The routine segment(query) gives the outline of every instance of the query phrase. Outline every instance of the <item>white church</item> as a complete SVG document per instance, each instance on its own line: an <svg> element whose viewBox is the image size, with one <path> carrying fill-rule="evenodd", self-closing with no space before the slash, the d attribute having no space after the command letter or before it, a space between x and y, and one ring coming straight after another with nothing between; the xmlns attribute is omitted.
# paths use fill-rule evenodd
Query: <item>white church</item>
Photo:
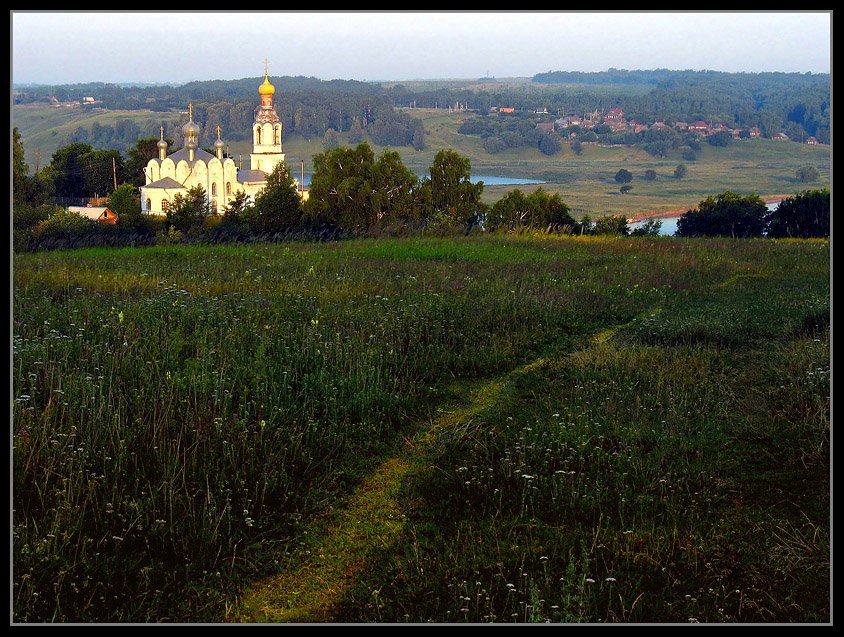
<svg viewBox="0 0 844 637"><path fill-rule="evenodd" d="M265 80L258 88L261 100L252 127L253 146L249 169L239 169L231 158L224 157L224 146L219 125L213 154L198 147L200 128L192 119L192 104L189 108L189 121L182 129L185 142L184 147L176 152L168 155L168 144L164 139L163 126L158 144L158 158L151 159L145 167L145 185L141 187L141 209L144 214L165 215L177 194L186 196L189 189L201 184L207 195L212 213L220 214L238 192L245 192L252 200L266 185L266 177L277 165L285 162L282 144L282 125L273 104L275 89L268 79L268 69L265 64ZM303 200L307 198L307 191L301 190Z"/></svg>

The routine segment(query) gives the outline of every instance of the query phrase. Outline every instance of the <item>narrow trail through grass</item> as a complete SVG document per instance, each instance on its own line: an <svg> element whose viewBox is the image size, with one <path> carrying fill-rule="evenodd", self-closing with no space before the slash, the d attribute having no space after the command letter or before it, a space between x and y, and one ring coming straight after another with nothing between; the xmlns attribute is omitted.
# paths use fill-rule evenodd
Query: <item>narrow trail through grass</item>
<svg viewBox="0 0 844 637"><path fill-rule="evenodd" d="M468 420L494 405L509 382L544 365L558 353L538 358L494 379L476 380L463 389L467 394L466 403L442 410L430 425L408 441L401 453L382 462L368 478L364 480L345 505L334 512L310 532L303 548L293 557L287 570L253 584L229 611L227 620L243 622L282 622L305 623L331 621L335 607L365 566L367 555L374 549L392 545L400 536L407 520L398 501L402 480L424 459L425 453L436 442L439 432ZM623 325L617 325L595 334L589 343L594 346L607 342Z"/></svg>

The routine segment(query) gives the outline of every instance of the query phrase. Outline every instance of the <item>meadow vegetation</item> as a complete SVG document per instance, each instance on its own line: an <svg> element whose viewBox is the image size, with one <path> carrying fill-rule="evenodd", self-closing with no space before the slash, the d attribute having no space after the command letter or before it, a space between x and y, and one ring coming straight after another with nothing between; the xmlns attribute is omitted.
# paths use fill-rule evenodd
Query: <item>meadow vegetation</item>
<svg viewBox="0 0 844 637"><path fill-rule="evenodd" d="M256 582L331 549L315 544L322 521L354 503L372 475L386 476L400 519L386 541L367 546L349 584L332 599L330 620L398 622L826 621L830 620L830 296L829 240L700 239L522 236L427 237L215 246L187 245L14 254L13 266L13 619L17 622L221 621L239 617L239 602ZM393 467L445 412L453 413L398 471L381 473L376 467ZM470 388L496 387L471 409L460 410Z"/></svg>

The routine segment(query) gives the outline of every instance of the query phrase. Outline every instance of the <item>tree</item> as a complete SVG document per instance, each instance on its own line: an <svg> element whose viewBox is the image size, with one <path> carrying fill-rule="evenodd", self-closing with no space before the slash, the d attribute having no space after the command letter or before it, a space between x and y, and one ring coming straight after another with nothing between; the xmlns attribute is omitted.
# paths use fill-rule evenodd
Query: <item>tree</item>
<svg viewBox="0 0 844 637"><path fill-rule="evenodd" d="M85 196L106 196L114 190L116 182L123 181L124 174L123 159L118 150L94 150L80 157L83 168L83 180Z"/></svg>
<svg viewBox="0 0 844 637"><path fill-rule="evenodd" d="M558 135L546 134L539 140L538 147L543 154L550 156L554 155L560 151L561 147Z"/></svg>
<svg viewBox="0 0 844 637"><path fill-rule="evenodd" d="M325 133L323 139L323 146L324 150L330 150L339 147L339 141L337 133L333 128L329 128Z"/></svg>
<svg viewBox="0 0 844 637"><path fill-rule="evenodd" d="M625 184L631 182L633 178L631 172L625 169L620 169L616 174L614 178L617 183Z"/></svg>
<svg viewBox="0 0 844 637"><path fill-rule="evenodd" d="M435 211L444 213L456 223L469 227L476 221L484 182L472 183L470 174L471 164L469 159L460 155L455 151L443 149L438 152L430 169L431 202Z"/></svg>
<svg viewBox="0 0 844 637"><path fill-rule="evenodd" d="M831 204L830 193L828 189L801 192L796 196L785 199L773 210L766 215L767 235L774 238L792 237L797 238L828 237L830 233L830 222Z"/></svg>
<svg viewBox="0 0 844 637"><path fill-rule="evenodd" d="M676 235L682 237L721 236L738 238L762 236L765 228L765 220L768 211L763 201L756 195L743 196L729 191L708 198L700 202L698 208L688 211L679 218Z"/></svg>
<svg viewBox="0 0 844 637"><path fill-rule="evenodd" d="M621 194L628 194L633 188L634 187L628 184L627 185L623 185L620 189Z"/></svg>
<svg viewBox="0 0 844 637"><path fill-rule="evenodd" d="M808 165L797 168L796 175L797 180L802 183L810 183L818 180L819 176L819 171L815 167Z"/></svg>
<svg viewBox="0 0 844 637"><path fill-rule="evenodd" d="M94 150L90 145L79 142L74 142L56 150L52 157L49 170L55 189L56 197L83 197L88 196L84 181L85 169L83 158Z"/></svg>
<svg viewBox="0 0 844 637"><path fill-rule="evenodd" d="M28 198L30 179L28 175L28 167L25 161L24 154L24 149L18 129L16 126L13 130L13 206L17 206L22 205L27 202Z"/></svg>
<svg viewBox="0 0 844 637"><path fill-rule="evenodd" d="M301 223L302 217L301 198L293 179L288 166L282 162L278 164L266 178L267 184L255 197L255 203L248 210L247 220L252 230L264 234L275 234L290 231Z"/></svg>
<svg viewBox="0 0 844 637"><path fill-rule="evenodd" d="M204 188L198 184L188 190L186 194L177 193L172 204L168 209L166 216L168 225L182 233L193 234L201 230L205 219L210 213L210 206Z"/></svg>
<svg viewBox="0 0 844 637"><path fill-rule="evenodd" d="M583 145L580 140L576 140L570 144L573 152L577 155L582 155L583 151Z"/></svg>
<svg viewBox="0 0 844 637"><path fill-rule="evenodd" d="M644 179L648 181L653 181L655 180L657 176L656 171L652 169L649 169L645 171L644 175Z"/></svg>
<svg viewBox="0 0 844 637"><path fill-rule="evenodd" d="M687 174L687 168L684 164L680 164L674 169L674 174L675 178L680 179L684 178Z"/></svg>
<svg viewBox="0 0 844 637"><path fill-rule="evenodd" d="M224 218L231 220L240 220L241 217L252 204L249 199L249 197L245 191L241 190L236 192L234 196L224 208L223 212Z"/></svg>
<svg viewBox="0 0 844 637"><path fill-rule="evenodd" d="M425 139L425 130L421 121L415 127L413 131L412 141L412 145L415 150L419 151L424 150L426 146Z"/></svg>
<svg viewBox="0 0 844 637"><path fill-rule="evenodd" d="M371 199L375 222L385 225L399 225L404 226L418 223L421 218L421 209L415 194L420 180L416 174L402 163L399 153L385 149L374 165L372 183L372 195Z"/></svg>
<svg viewBox="0 0 844 637"><path fill-rule="evenodd" d="M135 144L127 149L127 158L124 164L124 170L127 181L137 186L141 186L145 184L145 177L144 170L150 160L159 157L158 145L159 138L150 137L136 140ZM168 145L171 148L173 144L173 139L167 139Z"/></svg>
<svg viewBox="0 0 844 637"><path fill-rule="evenodd" d="M118 215L118 223L125 224L134 225L140 221L142 217L140 206L140 195L137 187L131 184L121 184L118 188L111 193L107 203L108 208Z"/></svg>
<svg viewBox="0 0 844 637"><path fill-rule="evenodd" d="M353 148L341 147L318 154L313 157L314 172L311 178L309 196L304 209L306 219L315 224L355 231L365 229L375 221L375 215L371 205L372 185L375 167L374 154L370 146L364 142Z"/></svg>
<svg viewBox="0 0 844 637"><path fill-rule="evenodd" d="M360 144L364 139L365 134L363 129L358 118L355 118L353 121L348 133L348 140L350 144L355 145Z"/></svg>
<svg viewBox="0 0 844 637"><path fill-rule="evenodd" d="M725 147L729 145L732 141L732 137L730 133L726 131L722 130L715 133L711 135L707 138L708 143L713 146L720 147Z"/></svg>
<svg viewBox="0 0 844 637"><path fill-rule="evenodd" d="M651 217L630 232L630 236L659 236L661 233L662 221Z"/></svg>
<svg viewBox="0 0 844 637"><path fill-rule="evenodd" d="M626 218L621 215L610 215L599 217L595 222L592 231L593 234L600 235L620 235L625 236L629 235L629 229Z"/></svg>
<svg viewBox="0 0 844 637"><path fill-rule="evenodd" d="M689 147L682 150L681 155L682 159L686 161L693 162L697 161L697 156L694 150Z"/></svg>
<svg viewBox="0 0 844 637"><path fill-rule="evenodd" d="M490 231L501 229L516 231L529 228L557 232L570 231L577 225L570 213L570 209L561 199L557 193L550 195L540 188L525 196L519 189L512 190L494 204L486 217L486 229Z"/></svg>

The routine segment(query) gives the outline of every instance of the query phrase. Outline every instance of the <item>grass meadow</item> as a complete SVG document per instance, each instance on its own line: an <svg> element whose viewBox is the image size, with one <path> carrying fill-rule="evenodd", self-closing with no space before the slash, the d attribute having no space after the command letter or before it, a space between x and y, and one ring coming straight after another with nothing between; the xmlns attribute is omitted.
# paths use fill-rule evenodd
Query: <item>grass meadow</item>
<svg viewBox="0 0 844 637"><path fill-rule="evenodd" d="M12 340L13 622L217 622L236 618L252 584L330 552L332 538L366 533L366 520L349 514L378 475L388 482L397 522L383 541L362 544L344 588L331 593L329 622L824 622L830 620L830 269L829 241L702 240L524 236L355 240L331 243L95 249L14 255ZM322 536L318 530L334 515L347 532ZM465 409L471 388L485 397ZM435 425L437 434L414 446Z"/></svg>

